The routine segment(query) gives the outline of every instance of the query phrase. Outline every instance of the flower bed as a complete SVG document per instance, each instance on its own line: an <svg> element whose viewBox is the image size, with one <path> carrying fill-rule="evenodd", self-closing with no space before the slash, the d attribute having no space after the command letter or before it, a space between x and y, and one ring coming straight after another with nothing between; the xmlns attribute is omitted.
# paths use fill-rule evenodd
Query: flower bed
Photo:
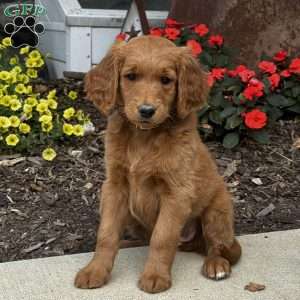
<svg viewBox="0 0 300 300"><path fill-rule="evenodd" d="M44 56L36 49L31 49L29 46L21 48L18 53L11 47L11 42L10 38L4 38L0 46L0 149L1 153L24 152L32 153L41 148L41 152L44 159L49 161L53 160L56 156L55 146L57 141L60 141L82 137L87 130L91 125L89 119L82 110L73 108L77 98L77 93L74 91L65 91L65 95L58 97L55 89L48 91L38 92L33 88L34 80L39 77L39 72L44 66Z"/></svg>
<svg viewBox="0 0 300 300"><path fill-rule="evenodd" d="M185 46L190 47L193 54L200 62L208 73L208 80L211 90L207 105L199 113L199 128L206 135L213 135L218 138L222 138L223 144L226 148L232 148L238 145L241 139L246 136L251 138L261 143L269 143L268 129L275 121L284 116L296 116L300 114L300 57L292 57L284 50L280 50L272 57L264 56L257 66L257 70L252 70L243 65L235 66L232 59L235 52L224 43L224 38L219 34L212 34L206 24L198 24L186 27L172 19L167 19L164 28L151 28L150 34L156 36L163 36L174 42L178 46ZM119 40L127 37L123 34L118 36Z"/></svg>

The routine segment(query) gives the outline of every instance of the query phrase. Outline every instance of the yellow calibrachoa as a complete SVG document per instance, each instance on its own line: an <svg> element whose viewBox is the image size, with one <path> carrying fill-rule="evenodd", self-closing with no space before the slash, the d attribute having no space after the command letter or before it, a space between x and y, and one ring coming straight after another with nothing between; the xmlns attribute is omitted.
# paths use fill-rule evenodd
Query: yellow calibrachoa
<svg viewBox="0 0 300 300"><path fill-rule="evenodd" d="M29 77L25 74L19 74L18 73L17 78L18 81L23 83L24 84L28 84L29 82Z"/></svg>
<svg viewBox="0 0 300 300"><path fill-rule="evenodd" d="M7 37L2 40L2 44L7 47L10 47L12 45L11 42L11 38L9 37Z"/></svg>
<svg viewBox="0 0 300 300"><path fill-rule="evenodd" d="M18 116L12 115L14 116L10 116L9 118L11 125L11 127L19 127L20 123L20 120Z"/></svg>
<svg viewBox="0 0 300 300"><path fill-rule="evenodd" d="M27 94L27 89L25 85L21 83L20 83L18 84L17 84L15 88L15 92L21 94Z"/></svg>
<svg viewBox="0 0 300 300"><path fill-rule="evenodd" d="M32 106L28 104L24 104L23 107L23 112L27 114L31 113L32 111Z"/></svg>
<svg viewBox="0 0 300 300"><path fill-rule="evenodd" d="M26 75L27 74L30 78L34 78L34 79L38 77L38 72L34 69L27 69Z"/></svg>
<svg viewBox="0 0 300 300"><path fill-rule="evenodd" d="M47 99L56 99L56 89L54 89L50 91L47 96Z"/></svg>
<svg viewBox="0 0 300 300"><path fill-rule="evenodd" d="M50 132L53 128L53 124L52 122L46 123L42 122L44 123L41 123L42 131L45 132Z"/></svg>
<svg viewBox="0 0 300 300"><path fill-rule="evenodd" d="M37 63L36 60L30 58L26 59L26 60L25 64L27 68L32 68L37 67Z"/></svg>
<svg viewBox="0 0 300 300"><path fill-rule="evenodd" d="M11 103L12 97L9 95L3 95L5 96L1 97L0 102L0 104L7 107L10 106L10 101Z"/></svg>
<svg viewBox="0 0 300 300"><path fill-rule="evenodd" d="M77 92L75 91L71 91L68 93L68 97L73 100L76 100L78 95L77 96Z"/></svg>
<svg viewBox="0 0 300 300"><path fill-rule="evenodd" d="M6 71L1 71L0 74L0 79L4 81L8 81L11 77L11 76L10 72Z"/></svg>
<svg viewBox="0 0 300 300"><path fill-rule="evenodd" d="M68 120L72 118L75 114L75 109L72 107L69 108L65 110L64 109L63 117Z"/></svg>
<svg viewBox="0 0 300 300"><path fill-rule="evenodd" d="M39 121L43 123L50 123L52 120L52 115L42 115L41 117L40 115Z"/></svg>
<svg viewBox="0 0 300 300"><path fill-rule="evenodd" d="M74 130L74 129L73 125L68 123L64 123L63 127L63 131L66 135L70 135L69 136L73 134Z"/></svg>
<svg viewBox="0 0 300 300"><path fill-rule="evenodd" d="M30 132L31 130L30 124L29 126L27 123L22 123L19 125L19 129L21 133L26 134Z"/></svg>
<svg viewBox="0 0 300 300"><path fill-rule="evenodd" d="M18 74L22 73L22 70L20 66L16 66L10 71L15 73Z"/></svg>
<svg viewBox="0 0 300 300"><path fill-rule="evenodd" d="M53 99L48 99L48 106L49 108L54 110L58 108L57 107L58 103Z"/></svg>
<svg viewBox="0 0 300 300"><path fill-rule="evenodd" d="M73 127L73 134L76 136L83 136L84 134L84 130L83 126L82 126L79 124L75 125Z"/></svg>
<svg viewBox="0 0 300 300"><path fill-rule="evenodd" d="M7 145L11 146L15 146L19 143L19 139L17 135L13 134L9 134L6 138L5 140Z"/></svg>
<svg viewBox="0 0 300 300"><path fill-rule="evenodd" d="M37 60L37 59L41 58L41 55L39 51L38 50L34 50L30 52L28 56L29 58Z"/></svg>
<svg viewBox="0 0 300 300"><path fill-rule="evenodd" d="M2 116L0 116L0 128L9 128L11 124L11 123L8 117Z"/></svg>
<svg viewBox="0 0 300 300"><path fill-rule="evenodd" d="M18 64L18 58L17 57L13 57L9 60L9 64L11 65L15 65Z"/></svg>
<svg viewBox="0 0 300 300"><path fill-rule="evenodd" d="M22 106L21 102L17 99L12 99L10 102L10 106L11 110L15 111L19 110Z"/></svg>
<svg viewBox="0 0 300 300"><path fill-rule="evenodd" d="M44 149L42 153L43 160L44 159L48 161L52 161L56 156L57 155L54 149L49 147L45 149Z"/></svg>
<svg viewBox="0 0 300 300"><path fill-rule="evenodd" d="M48 109L48 104L44 102L40 102L36 107L36 110L40 113L45 113Z"/></svg>
<svg viewBox="0 0 300 300"><path fill-rule="evenodd" d="M38 58L36 61L36 67L39 68L43 66L44 64L44 60L42 58Z"/></svg>
<svg viewBox="0 0 300 300"><path fill-rule="evenodd" d="M30 49L30 47L28 46L24 47L22 47L19 52L21 52L19 53L23 55L28 53Z"/></svg>
<svg viewBox="0 0 300 300"><path fill-rule="evenodd" d="M28 97L27 99L26 97L25 104L27 104L33 107L37 105L38 103L37 99L34 97Z"/></svg>
<svg viewBox="0 0 300 300"><path fill-rule="evenodd" d="M76 115L77 120L79 121L83 121L84 119L84 112L81 110L77 110Z"/></svg>

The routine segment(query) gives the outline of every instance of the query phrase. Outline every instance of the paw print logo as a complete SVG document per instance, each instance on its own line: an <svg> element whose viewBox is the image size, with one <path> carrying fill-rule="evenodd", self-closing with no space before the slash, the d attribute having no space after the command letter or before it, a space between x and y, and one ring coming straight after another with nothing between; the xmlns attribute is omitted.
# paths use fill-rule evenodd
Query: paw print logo
<svg viewBox="0 0 300 300"><path fill-rule="evenodd" d="M18 16L14 18L13 23L7 23L4 28L5 33L12 35L11 36L12 47L18 48L23 46L27 46L36 47L39 41L39 35L45 32L45 26L41 23L36 23L34 16L28 16L25 18Z"/></svg>

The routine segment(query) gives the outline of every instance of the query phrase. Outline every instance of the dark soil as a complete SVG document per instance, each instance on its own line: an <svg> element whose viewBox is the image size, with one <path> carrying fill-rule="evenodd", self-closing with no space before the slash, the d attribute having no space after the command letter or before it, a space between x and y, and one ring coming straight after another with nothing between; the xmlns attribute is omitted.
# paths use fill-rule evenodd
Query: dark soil
<svg viewBox="0 0 300 300"><path fill-rule="evenodd" d="M95 246L96 233L99 220L98 209L98 191L104 179L103 144L103 135L105 127L105 123L91 103L78 99L79 104L88 111L96 127L95 133L74 144L69 144L61 146L56 160L50 163L42 160L37 156L26 156L25 160L10 167L0 166L0 262L73 253L93 251ZM300 150L292 147L294 141L300 134L300 121L281 121L271 130L271 143L267 145L259 145L247 139L236 150L226 150L217 142L207 142L208 147L216 158L221 174L223 174L234 197L236 216L236 234L255 233L300 228ZM65 85L74 85L81 90L81 83L75 82L59 82L50 83L50 87L57 86L60 92ZM0 162L8 158L0 155Z"/></svg>

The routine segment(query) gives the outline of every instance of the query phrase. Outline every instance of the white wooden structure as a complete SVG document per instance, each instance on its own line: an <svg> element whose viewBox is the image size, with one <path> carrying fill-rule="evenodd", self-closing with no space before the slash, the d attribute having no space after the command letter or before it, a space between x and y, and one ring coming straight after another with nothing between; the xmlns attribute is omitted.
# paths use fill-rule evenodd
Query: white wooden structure
<svg viewBox="0 0 300 300"><path fill-rule="evenodd" d="M36 0L36 4L42 4L47 10L47 15L39 20L44 23L46 31L40 38L39 48L45 53L48 53L52 56L47 60L50 76L58 78L62 77L64 71L81 72L87 72L93 65L98 63L113 43L116 36L121 30L127 10L95 9L82 8L78 0ZM145 11L151 27L152 26L160 26L167 16L167 11Z"/></svg>

